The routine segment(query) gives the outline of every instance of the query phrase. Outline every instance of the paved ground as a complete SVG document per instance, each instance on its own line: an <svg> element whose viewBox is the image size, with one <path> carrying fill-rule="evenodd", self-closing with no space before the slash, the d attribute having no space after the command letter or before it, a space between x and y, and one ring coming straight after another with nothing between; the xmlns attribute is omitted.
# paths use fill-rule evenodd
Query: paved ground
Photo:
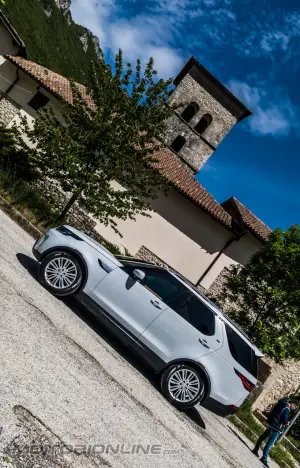
<svg viewBox="0 0 300 468"><path fill-rule="evenodd" d="M1 377L0 394L0 450L4 457L1 466L14 466L18 468L60 467L167 468L177 466L204 468L257 468L262 466L225 420L221 420L202 408L185 413L180 413L168 404L156 389L151 373L131 354L98 325L92 317L74 301L64 302L53 297L36 282L37 266L31 255L32 239L0 210L0 372ZM93 453L90 447L97 444ZM143 444L138 449L134 444ZM154 445L150 450L148 444Z"/></svg>

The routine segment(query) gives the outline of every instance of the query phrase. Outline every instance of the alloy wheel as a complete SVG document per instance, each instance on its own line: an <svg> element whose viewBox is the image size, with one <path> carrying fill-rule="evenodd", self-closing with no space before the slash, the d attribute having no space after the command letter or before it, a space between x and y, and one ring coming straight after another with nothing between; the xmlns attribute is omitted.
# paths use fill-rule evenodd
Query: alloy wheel
<svg viewBox="0 0 300 468"><path fill-rule="evenodd" d="M68 288L73 285L76 279L77 275L77 268L75 264L71 259L62 257L52 259L46 266L45 269L45 278L48 284L52 287L58 289L64 289Z"/></svg>
<svg viewBox="0 0 300 468"><path fill-rule="evenodd" d="M192 369L177 369L170 377L168 384L168 389L170 394L175 401L182 403L188 403L194 400L198 395L200 390L201 384L199 380L198 375Z"/></svg>

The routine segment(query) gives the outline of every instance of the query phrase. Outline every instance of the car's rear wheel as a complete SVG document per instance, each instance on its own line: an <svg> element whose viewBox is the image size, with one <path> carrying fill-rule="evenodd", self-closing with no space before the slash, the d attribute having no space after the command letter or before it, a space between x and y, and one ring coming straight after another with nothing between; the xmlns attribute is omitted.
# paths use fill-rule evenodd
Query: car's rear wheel
<svg viewBox="0 0 300 468"><path fill-rule="evenodd" d="M44 258L41 263L39 273L39 277L41 284L53 294L57 296L66 296L74 294L79 289L83 279L83 273L82 268L78 260L72 255L66 252L53 252Z"/></svg>
<svg viewBox="0 0 300 468"><path fill-rule="evenodd" d="M164 396L175 406L180 409L187 409L193 407L202 400L206 390L206 384L200 372L199 372L193 367L187 364L174 364L167 368L163 373L161 377L161 389Z"/></svg>

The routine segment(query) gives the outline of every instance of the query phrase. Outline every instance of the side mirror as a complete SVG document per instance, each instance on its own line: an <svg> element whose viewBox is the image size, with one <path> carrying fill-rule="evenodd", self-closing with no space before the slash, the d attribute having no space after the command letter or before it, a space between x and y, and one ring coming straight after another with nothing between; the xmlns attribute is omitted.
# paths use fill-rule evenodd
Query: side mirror
<svg viewBox="0 0 300 468"><path fill-rule="evenodd" d="M138 269L136 269L133 271L133 275L136 280L140 281L144 280L145 276L146 276L144 272Z"/></svg>

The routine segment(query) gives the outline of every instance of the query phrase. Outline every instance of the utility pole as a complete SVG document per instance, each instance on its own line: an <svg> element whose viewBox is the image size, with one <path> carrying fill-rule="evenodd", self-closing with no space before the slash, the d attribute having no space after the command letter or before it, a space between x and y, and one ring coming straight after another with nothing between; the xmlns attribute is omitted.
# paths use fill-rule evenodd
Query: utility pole
<svg viewBox="0 0 300 468"><path fill-rule="evenodd" d="M300 415L300 409L299 409L290 423L286 428L279 438L277 443L280 443L281 441L286 435L297 420Z"/></svg>

